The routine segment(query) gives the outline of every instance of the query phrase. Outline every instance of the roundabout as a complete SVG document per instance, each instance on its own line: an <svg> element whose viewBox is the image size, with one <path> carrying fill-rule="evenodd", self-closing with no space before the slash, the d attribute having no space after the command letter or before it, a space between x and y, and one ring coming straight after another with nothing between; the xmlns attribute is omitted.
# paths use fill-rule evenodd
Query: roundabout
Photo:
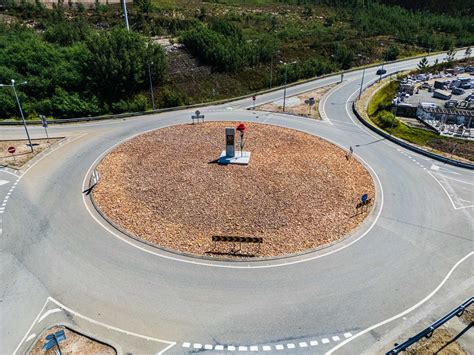
<svg viewBox="0 0 474 355"><path fill-rule="evenodd" d="M330 143L308 134L273 126L251 123L248 128L246 148L252 150L252 159L249 165L222 165L216 162L225 127L238 125L233 122L212 122L196 125L192 124L168 127L141 135L120 145L107 155L96 168L102 177L92 194L96 206L112 224L140 239L163 248L184 253L217 257L269 257L300 253L336 242L353 231L370 212L372 205L356 208L360 196L364 194L374 196L375 191L369 172L349 153ZM210 238L216 236L250 236L264 239L258 247L246 245L235 253L227 246L218 246Z"/></svg>
<svg viewBox="0 0 474 355"><path fill-rule="evenodd" d="M352 235L338 243L313 252L275 260L242 261L200 260L157 248L132 239L106 223L82 192L86 189L94 167L122 143L153 131L190 123L191 109L123 120L51 127L49 133L76 138L46 155L26 170L15 173L0 170L0 179L8 182L0 186L6 202L1 216L2 240L2 323L10 325L1 329L2 348L8 353L26 353L38 335L50 325L65 324L116 347L122 353L147 354L229 353L233 352L276 353L378 353L372 349L393 331L435 304L448 303L448 308L463 301L466 293L472 293L472 206L450 203L471 199L459 186L472 183L472 172L443 164L405 150L381 139L361 126L350 112L350 102L358 92L362 73L356 70L345 75L346 80L326 97L322 108L329 121L318 121L279 114L245 110L253 105L251 98L205 109L206 120L234 126L236 122L268 125L320 137L343 148L354 147L354 154L373 176L376 193L374 211ZM289 95L338 82L338 75L288 88ZM389 72L417 66L418 59L386 65ZM21 129L2 129L2 135L21 138ZM223 147L223 131L219 130L214 154L218 155ZM258 99L272 101L281 96L281 90L263 95ZM374 67L364 74L377 80ZM252 159L258 158L248 138ZM33 136L42 134L39 127L31 130Z"/></svg>

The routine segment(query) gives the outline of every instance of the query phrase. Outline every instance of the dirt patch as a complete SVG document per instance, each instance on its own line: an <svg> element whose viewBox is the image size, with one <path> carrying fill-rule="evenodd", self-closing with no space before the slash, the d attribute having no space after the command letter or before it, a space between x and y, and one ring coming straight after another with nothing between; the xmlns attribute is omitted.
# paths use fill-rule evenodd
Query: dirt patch
<svg viewBox="0 0 474 355"><path fill-rule="evenodd" d="M374 197L374 186L370 175L355 158L347 159L345 151L322 139L297 131L266 125L248 124L247 143L245 149L252 153L249 166L223 166L213 163L219 156L224 147L224 128L238 124L230 122L211 122L197 125L183 125L165 128L142 135L124 143L104 158L98 167L102 177L93 194L97 206L114 222L131 233L147 241L166 248L200 255L226 253L230 250L226 245L215 246L211 240L211 235L252 236L265 238L260 249L253 245L245 246L244 254L262 257L274 256L300 252L333 242L350 232L364 220L370 209L355 214L355 203L364 192Z"/></svg>
<svg viewBox="0 0 474 355"><path fill-rule="evenodd" d="M61 138L52 138L48 139L32 139L34 151L32 152L27 140L0 140L0 167L8 167L16 169L20 168L31 159L35 156L56 143L63 139ZM15 153L11 155L8 151L8 147L15 147Z"/></svg>
<svg viewBox="0 0 474 355"><path fill-rule="evenodd" d="M452 334L445 329L440 328L436 330L430 338L424 338L414 345L407 349L405 353L411 355L433 354L446 355L462 355L467 354L457 342L453 341L454 337Z"/></svg>
<svg viewBox="0 0 474 355"><path fill-rule="evenodd" d="M56 347L46 351L42 349L43 345L46 343L45 336L61 330L65 331L66 339L59 344L62 354L84 354L107 355L115 355L116 353L115 349L108 345L104 344L82 335L70 329L63 326L56 326L47 330L36 343L30 353L30 355L56 355Z"/></svg>
<svg viewBox="0 0 474 355"><path fill-rule="evenodd" d="M285 105L285 112L293 114L317 119L321 119L321 117L318 108L319 103L322 97L330 90L338 84L332 84L315 90L298 95L286 98L287 102ZM283 112L282 100L278 100L273 102L262 105L256 107L256 109L263 111L276 112ZM313 96L315 102L309 111L309 105L304 102L307 100ZM296 104L292 104L292 98L295 103Z"/></svg>

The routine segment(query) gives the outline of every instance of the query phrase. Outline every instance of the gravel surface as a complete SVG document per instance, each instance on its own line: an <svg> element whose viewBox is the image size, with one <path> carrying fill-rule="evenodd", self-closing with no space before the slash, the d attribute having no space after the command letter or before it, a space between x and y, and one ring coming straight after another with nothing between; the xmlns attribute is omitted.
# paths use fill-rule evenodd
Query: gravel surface
<svg viewBox="0 0 474 355"><path fill-rule="evenodd" d="M50 147L61 140L63 138L51 138L49 139L33 139L32 142L34 145L34 150L35 151L31 152L31 148L27 145L29 141L25 140L0 140L0 167L20 168L31 159L38 154L44 150ZM16 150L14 154L11 154L6 150L10 147L15 147Z"/></svg>
<svg viewBox="0 0 474 355"><path fill-rule="evenodd" d="M247 143L245 147L252 154L249 166L222 166L214 163L224 148L224 127L236 126L237 122L210 122L202 124L169 127L142 135L122 144L103 159L98 168L102 177L93 194L97 206L113 221L131 233L147 241L169 249L202 255L232 255L232 243L212 243L211 236L216 235L264 237L263 245L242 245L241 256L267 257L300 252L333 242L350 232L362 222L370 211L355 214L355 203L364 192L374 197L374 187L370 175L355 158L347 158L343 150L322 139L300 132L268 125L248 124Z"/></svg>

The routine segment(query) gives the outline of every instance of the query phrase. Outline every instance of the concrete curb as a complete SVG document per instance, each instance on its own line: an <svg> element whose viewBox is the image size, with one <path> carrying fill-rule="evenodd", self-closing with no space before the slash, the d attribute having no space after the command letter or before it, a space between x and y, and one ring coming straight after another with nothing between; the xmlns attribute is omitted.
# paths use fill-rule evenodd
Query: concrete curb
<svg viewBox="0 0 474 355"><path fill-rule="evenodd" d="M361 123L376 133L389 140L405 148L428 157L448 164L472 170L474 170L474 164L467 163L444 157L440 155L427 151L405 141L395 137L387 133L383 130L375 126L364 119L356 109L356 100L352 104L352 110L355 115Z"/></svg>

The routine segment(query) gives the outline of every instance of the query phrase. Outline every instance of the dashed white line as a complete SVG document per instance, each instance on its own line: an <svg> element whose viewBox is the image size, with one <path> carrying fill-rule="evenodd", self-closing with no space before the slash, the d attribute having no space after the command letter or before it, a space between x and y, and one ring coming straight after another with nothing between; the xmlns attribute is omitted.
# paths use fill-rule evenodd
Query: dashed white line
<svg viewBox="0 0 474 355"><path fill-rule="evenodd" d="M213 349L213 345L207 344L205 346L204 344L204 349L208 350L212 350Z"/></svg>
<svg viewBox="0 0 474 355"><path fill-rule="evenodd" d="M230 351L235 351L236 349L236 347L234 346L227 346L227 350Z"/></svg>
<svg viewBox="0 0 474 355"><path fill-rule="evenodd" d="M334 341L339 341L340 339L340 337L338 336L333 336L332 339Z"/></svg>
<svg viewBox="0 0 474 355"><path fill-rule="evenodd" d="M218 351L222 351L224 350L224 346L222 345L217 345L213 348Z"/></svg>
<svg viewBox="0 0 474 355"><path fill-rule="evenodd" d="M238 350L243 352L244 350L245 352L248 351L248 347L246 346L240 346L239 345Z"/></svg>
<svg viewBox="0 0 474 355"><path fill-rule="evenodd" d="M201 349L202 348L202 344L196 343L194 345L193 343L193 348L197 349Z"/></svg>
<svg viewBox="0 0 474 355"><path fill-rule="evenodd" d="M185 348L188 348L192 345L188 342L184 342L182 346Z"/></svg>
<svg viewBox="0 0 474 355"><path fill-rule="evenodd" d="M258 346L250 346L250 351L258 351Z"/></svg>
<svg viewBox="0 0 474 355"><path fill-rule="evenodd" d="M321 340L323 344L326 344L330 342L331 341L327 338L324 338Z"/></svg>
<svg viewBox="0 0 474 355"><path fill-rule="evenodd" d="M312 340L314 341L310 341L310 345L313 346L317 346L318 345L318 341L316 340Z"/></svg>
<svg viewBox="0 0 474 355"><path fill-rule="evenodd" d="M283 350L284 348L284 346L280 344L279 344L275 346L276 350Z"/></svg>
<svg viewBox="0 0 474 355"><path fill-rule="evenodd" d="M287 343L287 348L290 349L294 349L295 348L295 344L291 343L289 343L288 345Z"/></svg>
<svg viewBox="0 0 474 355"><path fill-rule="evenodd" d="M344 337L346 338L350 338L352 335L352 333L348 332L346 333L344 333Z"/></svg>
<svg viewBox="0 0 474 355"><path fill-rule="evenodd" d="M271 351L271 346L266 346L268 345L262 347L263 352L264 351Z"/></svg>
<svg viewBox="0 0 474 355"><path fill-rule="evenodd" d="M305 342L301 342L300 341L299 346L303 348L308 346L309 345Z"/></svg>

